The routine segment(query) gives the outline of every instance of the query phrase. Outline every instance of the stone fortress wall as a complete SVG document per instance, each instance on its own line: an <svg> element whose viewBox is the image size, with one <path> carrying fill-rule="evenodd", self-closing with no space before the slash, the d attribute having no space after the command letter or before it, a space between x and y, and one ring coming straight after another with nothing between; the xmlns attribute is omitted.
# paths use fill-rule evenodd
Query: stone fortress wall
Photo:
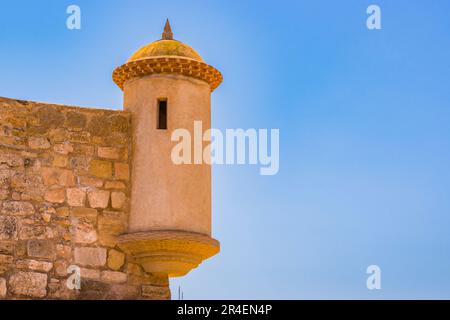
<svg viewBox="0 0 450 320"><path fill-rule="evenodd" d="M124 111L72 107L0 98L0 299L171 299L167 276L157 276L144 272L141 266L133 262L117 246L117 236L127 230L130 200L131 136L131 115ZM81 273L81 290L68 289L66 282L71 275L68 271L69 266L79 266Z"/></svg>

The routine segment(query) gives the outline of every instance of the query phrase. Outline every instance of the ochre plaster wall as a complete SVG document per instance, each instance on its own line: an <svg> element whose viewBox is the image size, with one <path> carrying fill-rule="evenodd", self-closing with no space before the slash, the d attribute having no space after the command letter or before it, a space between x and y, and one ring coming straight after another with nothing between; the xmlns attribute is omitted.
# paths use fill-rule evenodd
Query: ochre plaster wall
<svg viewBox="0 0 450 320"><path fill-rule="evenodd" d="M189 130L191 137L191 159L194 160L194 121L202 121L202 131L209 129L211 124L210 103L211 88L206 82L179 75L151 75L131 80L125 84L124 93L124 109L132 114L133 128L133 184L131 192L131 216L129 228L130 233L134 232L156 230L179 230L211 235L211 167L207 164L176 165L172 162L171 151L176 142L171 142L171 135L174 130L180 128ZM158 99L167 99L168 107L168 130L157 130L157 111ZM200 153L204 149L200 145Z"/></svg>

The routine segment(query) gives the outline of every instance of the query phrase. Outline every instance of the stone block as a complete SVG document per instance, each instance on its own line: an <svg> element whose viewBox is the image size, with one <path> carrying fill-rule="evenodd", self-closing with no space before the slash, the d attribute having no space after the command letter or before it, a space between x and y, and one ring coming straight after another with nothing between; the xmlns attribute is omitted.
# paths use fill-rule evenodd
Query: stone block
<svg viewBox="0 0 450 320"><path fill-rule="evenodd" d="M14 252L14 243L9 241L5 242L0 242L0 254L13 254ZM1 225L1 221L0 223Z"/></svg>
<svg viewBox="0 0 450 320"><path fill-rule="evenodd" d="M142 285L142 297L153 300L169 300L171 297L170 290L168 287L164 287L148 285Z"/></svg>
<svg viewBox="0 0 450 320"><path fill-rule="evenodd" d="M66 190L67 198L67 202L69 206L78 207L83 207L85 204L86 197L86 193L84 189L80 188L70 188Z"/></svg>
<svg viewBox="0 0 450 320"><path fill-rule="evenodd" d="M94 190L88 193L88 198L90 207L95 208L107 208L109 203L110 192L109 191L99 190Z"/></svg>
<svg viewBox="0 0 450 320"><path fill-rule="evenodd" d="M25 260L20 260L16 262L16 267L19 269L28 269L33 271L48 272L53 268L53 263L49 262L34 260L29 259Z"/></svg>
<svg viewBox="0 0 450 320"><path fill-rule="evenodd" d="M69 163L68 158L68 157L58 155L53 158L52 166L53 165L55 167L63 168L67 167L68 163Z"/></svg>
<svg viewBox="0 0 450 320"><path fill-rule="evenodd" d="M94 223L96 222L98 214L98 210L92 208L78 207L74 207L76 208L71 208L71 216L74 217L87 221Z"/></svg>
<svg viewBox="0 0 450 320"><path fill-rule="evenodd" d="M107 260L109 268L116 271L120 269L124 264L125 260L125 254L119 251L112 249L110 249L108 255L108 260Z"/></svg>
<svg viewBox="0 0 450 320"><path fill-rule="evenodd" d="M86 221L82 221L77 218L72 218L72 224L70 228L71 233L73 242L80 244L89 244L93 243L97 241L97 232L93 224L93 223Z"/></svg>
<svg viewBox="0 0 450 320"><path fill-rule="evenodd" d="M74 151L73 146L70 142L62 142L64 143L57 144L53 147L53 151L60 154L66 155Z"/></svg>
<svg viewBox="0 0 450 320"><path fill-rule="evenodd" d="M106 263L107 254L106 249L102 248L86 247L77 247L74 251L75 263L85 266L104 266Z"/></svg>
<svg viewBox="0 0 450 320"><path fill-rule="evenodd" d="M110 178L112 175L112 163L108 161L98 160L92 160L90 164L89 171L90 174L96 177L103 178Z"/></svg>
<svg viewBox="0 0 450 320"><path fill-rule="evenodd" d="M130 174L129 165L126 163L121 163L117 162L114 164L115 170L115 177L116 179L125 180L129 180Z"/></svg>
<svg viewBox="0 0 450 320"><path fill-rule="evenodd" d="M84 268L80 268L81 273L81 277L85 279L95 280L99 280L100 278L100 270Z"/></svg>
<svg viewBox="0 0 450 320"><path fill-rule="evenodd" d="M121 150L119 148L111 147L98 147L98 149L97 153L99 157L107 159L118 160L120 157Z"/></svg>
<svg viewBox="0 0 450 320"><path fill-rule="evenodd" d="M112 208L117 209L122 209L126 200L126 195L122 192L112 192L111 195L111 200Z"/></svg>
<svg viewBox="0 0 450 320"><path fill-rule="evenodd" d="M47 138L37 137L32 137L28 139L28 144L31 149L47 149L51 147L51 145Z"/></svg>
<svg viewBox="0 0 450 320"><path fill-rule="evenodd" d="M46 191L44 197L45 201L47 201L53 203L64 203L65 201L65 190L62 188L58 188L56 189L51 189Z"/></svg>
<svg viewBox="0 0 450 320"><path fill-rule="evenodd" d="M2 278L0 278L0 299L3 298L5 298L7 294L7 292L6 279Z"/></svg>
<svg viewBox="0 0 450 320"><path fill-rule="evenodd" d="M22 216L27 216L32 215L36 212L32 204L28 202L16 201L4 201L2 206L2 210L1 213L5 215Z"/></svg>
<svg viewBox="0 0 450 320"><path fill-rule="evenodd" d="M59 244L57 245L56 246L56 252L57 256L63 258L67 260L70 260L72 256L72 249L70 246L66 245Z"/></svg>
<svg viewBox="0 0 450 320"><path fill-rule="evenodd" d="M53 243L49 240L29 240L27 244L27 252L30 257L53 259L55 258L55 247Z"/></svg>
<svg viewBox="0 0 450 320"><path fill-rule="evenodd" d="M105 184L105 189L125 189L126 187L126 186L123 182L119 181L107 181Z"/></svg>
<svg viewBox="0 0 450 320"><path fill-rule="evenodd" d="M99 188L103 186L103 180L98 178L85 177L83 176L81 177L80 178L80 184L86 186L92 187L95 188Z"/></svg>
<svg viewBox="0 0 450 320"><path fill-rule="evenodd" d="M41 172L44 184L48 186L56 185L63 186L74 186L76 182L75 176L71 170L59 168L54 168L44 167Z"/></svg>
<svg viewBox="0 0 450 320"><path fill-rule="evenodd" d="M82 130L86 125L87 119L85 115L81 113L77 112L68 112L66 115L66 120L65 125L70 129L78 131L78 130Z"/></svg>
<svg viewBox="0 0 450 320"><path fill-rule="evenodd" d="M17 231L18 227L17 224L17 220L15 217L7 216L0 216L0 240L12 240L17 239Z"/></svg>
<svg viewBox="0 0 450 320"><path fill-rule="evenodd" d="M127 274L122 272L112 271L102 271L101 274L101 280L110 283L125 283L127 280Z"/></svg>
<svg viewBox="0 0 450 320"><path fill-rule="evenodd" d="M21 296L26 296L34 298L42 298L46 296L47 292L46 288L47 286L47 275L45 274L34 272L24 272L20 271L15 273L10 277L9 282L9 286L13 294Z"/></svg>

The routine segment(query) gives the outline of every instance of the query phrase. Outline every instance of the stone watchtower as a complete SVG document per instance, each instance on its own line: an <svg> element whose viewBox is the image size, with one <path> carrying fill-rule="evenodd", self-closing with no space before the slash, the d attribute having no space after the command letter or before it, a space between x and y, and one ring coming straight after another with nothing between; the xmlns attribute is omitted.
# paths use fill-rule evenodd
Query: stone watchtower
<svg viewBox="0 0 450 320"><path fill-rule="evenodd" d="M172 148L176 144L170 140L175 129L188 130L194 138L194 121L202 121L203 131L210 128L210 94L222 81L221 73L207 63L190 47L174 39L167 20L162 38L138 50L127 62L114 71L113 80L124 91L124 110L95 109L19 100L0 97L0 299L170 299L168 278L184 275L220 250L219 242L211 237L211 169L209 164L175 164L171 158Z"/></svg>
<svg viewBox="0 0 450 320"><path fill-rule="evenodd" d="M211 237L211 169L209 164L174 164L171 158L171 151L174 144L171 140L172 131L179 128L187 129L194 138L194 121L202 121L203 130L209 129L211 121L211 93L222 81L222 74L213 67L205 63L198 53L188 45L174 39L168 19L161 39L143 47L133 54L127 63L116 69L113 74L114 82L124 91L124 109L132 115L132 176L131 202L128 232L119 238L119 246L149 273L172 277L183 276L206 259L219 252L219 243Z"/></svg>

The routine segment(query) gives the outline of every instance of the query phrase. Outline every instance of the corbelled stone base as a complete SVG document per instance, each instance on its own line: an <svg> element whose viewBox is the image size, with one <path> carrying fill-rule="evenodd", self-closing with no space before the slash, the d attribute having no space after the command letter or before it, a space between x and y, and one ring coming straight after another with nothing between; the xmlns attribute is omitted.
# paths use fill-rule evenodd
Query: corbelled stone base
<svg viewBox="0 0 450 320"><path fill-rule="evenodd" d="M121 235L118 239L118 246L125 252L131 256L134 261L142 266L146 272L159 275L166 275L170 277L178 277L183 276L196 267L203 261L211 257L220 251L220 245L218 241L206 235L196 233L180 231L151 231Z"/></svg>

